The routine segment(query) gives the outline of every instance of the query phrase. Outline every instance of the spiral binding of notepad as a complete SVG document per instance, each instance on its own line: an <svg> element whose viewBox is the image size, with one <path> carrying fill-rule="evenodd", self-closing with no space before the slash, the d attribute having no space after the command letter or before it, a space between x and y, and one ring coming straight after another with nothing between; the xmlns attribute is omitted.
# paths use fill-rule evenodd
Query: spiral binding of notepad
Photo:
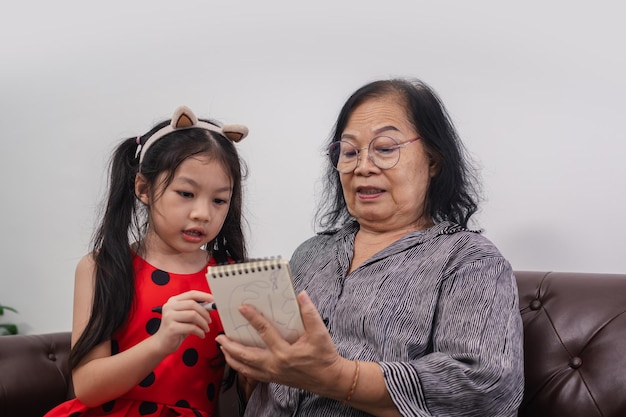
<svg viewBox="0 0 626 417"><path fill-rule="evenodd" d="M227 277L231 275L238 275L271 270L280 269L288 264L288 260L283 259L279 258L266 258L250 260L243 262L231 264L226 264L210 267L207 273L213 278Z"/></svg>

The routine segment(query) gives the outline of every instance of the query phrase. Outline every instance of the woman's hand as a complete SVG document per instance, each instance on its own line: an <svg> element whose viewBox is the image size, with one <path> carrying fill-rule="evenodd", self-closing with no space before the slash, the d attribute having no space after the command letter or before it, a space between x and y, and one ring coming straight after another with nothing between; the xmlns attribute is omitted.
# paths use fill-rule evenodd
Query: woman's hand
<svg viewBox="0 0 626 417"><path fill-rule="evenodd" d="M243 398L246 403L250 398L254 389L259 381L247 378L241 374L237 374L237 379L238 387L240 394Z"/></svg>
<svg viewBox="0 0 626 417"><path fill-rule="evenodd" d="M211 322L209 311L200 303L211 302L211 304L214 300L211 294L196 290L192 290L172 297L162 306L162 317L159 329L154 336L158 341L162 349L168 353L176 351L186 337L192 334L204 339L206 334L209 330L209 325Z"/></svg>
<svg viewBox="0 0 626 417"><path fill-rule="evenodd" d="M244 378L266 382L274 382L310 391L329 398L342 399L348 390L354 367L352 362L340 357L320 316L305 291L297 295L305 331L292 345L286 341L269 321L251 306L243 304L238 310L247 319L266 344L266 348L249 347L231 340L223 334L215 339L221 346L228 364Z"/></svg>
<svg viewBox="0 0 626 417"><path fill-rule="evenodd" d="M360 378L356 367L357 363L339 356L327 330L319 314L305 291L297 295L305 331L293 344L288 343L270 322L252 307L248 305L241 306L239 310L255 329L266 344L266 348L250 347L231 340L223 334L215 339L221 346L228 364L248 381L253 380L277 383L306 390L321 396L341 401L350 400L350 406L377 416L396 416L400 415L387 390L381 368L376 362L359 362ZM366 380L367 384L357 383Z"/></svg>

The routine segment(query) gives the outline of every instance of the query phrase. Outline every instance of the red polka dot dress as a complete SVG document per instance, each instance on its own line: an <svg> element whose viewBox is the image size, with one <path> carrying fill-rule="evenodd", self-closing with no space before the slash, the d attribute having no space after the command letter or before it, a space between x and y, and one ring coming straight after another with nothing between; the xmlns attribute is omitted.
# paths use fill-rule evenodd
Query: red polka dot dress
<svg viewBox="0 0 626 417"><path fill-rule="evenodd" d="M213 311L211 315L210 333L203 339L193 335L188 336L176 352L168 356L148 375L135 387L121 397L94 408L88 408L77 399L69 400L50 411L45 417L140 416L170 416L211 417L216 410L216 403L224 371L224 359L214 339L223 330L217 312ZM153 308L164 304L170 297L192 289L210 292L206 277L207 267L215 264L213 258L203 270L193 274L175 274L157 269L136 255L134 261L136 276L136 300L127 324L117 332L112 339L112 355L123 351L135 345L156 332L160 326L161 318L159 313L152 312Z"/></svg>

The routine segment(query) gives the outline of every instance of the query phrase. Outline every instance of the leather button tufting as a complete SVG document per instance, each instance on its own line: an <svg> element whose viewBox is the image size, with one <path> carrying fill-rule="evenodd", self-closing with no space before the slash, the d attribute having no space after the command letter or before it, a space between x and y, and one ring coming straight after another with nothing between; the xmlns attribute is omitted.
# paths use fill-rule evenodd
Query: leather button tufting
<svg viewBox="0 0 626 417"><path fill-rule="evenodd" d="M579 357L574 357L572 358L571 359L569 365L571 368L575 369L579 368L582 364L582 359Z"/></svg>
<svg viewBox="0 0 626 417"><path fill-rule="evenodd" d="M536 299L530 303L530 308L533 310L538 310L541 308L542 304L540 300Z"/></svg>
<svg viewBox="0 0 626 417"><path fill-rule="evenodd" d="M56 361L56 357L54 353L49 353L48 355L48 359L52 361Z"/></svg>

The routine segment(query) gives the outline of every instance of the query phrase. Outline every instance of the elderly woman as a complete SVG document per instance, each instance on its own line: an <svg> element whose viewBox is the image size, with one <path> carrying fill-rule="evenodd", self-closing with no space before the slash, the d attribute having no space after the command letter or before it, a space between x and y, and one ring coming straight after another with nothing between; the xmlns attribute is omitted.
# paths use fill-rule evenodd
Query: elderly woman
<svg viewBox="0 0 626 417"><path fill-rule="evenodd" d="M499 416L516 416L523 392L522 330L516 285L511 266L494 245L480 233L468 229L468 222L477 209L476 185L460 141L446 111L434 91L420 81L396 79L372 82L358 89L342 107L328 149L327 198L323 199L317 220L326 230L302 244L294 253L291 264L306 332L293 344L286 342L263 316L247 305L239 309L264 340L268 348L245 347L222 335L217 338L230 366L237 371L249 396L245 416Z"/></svg>

